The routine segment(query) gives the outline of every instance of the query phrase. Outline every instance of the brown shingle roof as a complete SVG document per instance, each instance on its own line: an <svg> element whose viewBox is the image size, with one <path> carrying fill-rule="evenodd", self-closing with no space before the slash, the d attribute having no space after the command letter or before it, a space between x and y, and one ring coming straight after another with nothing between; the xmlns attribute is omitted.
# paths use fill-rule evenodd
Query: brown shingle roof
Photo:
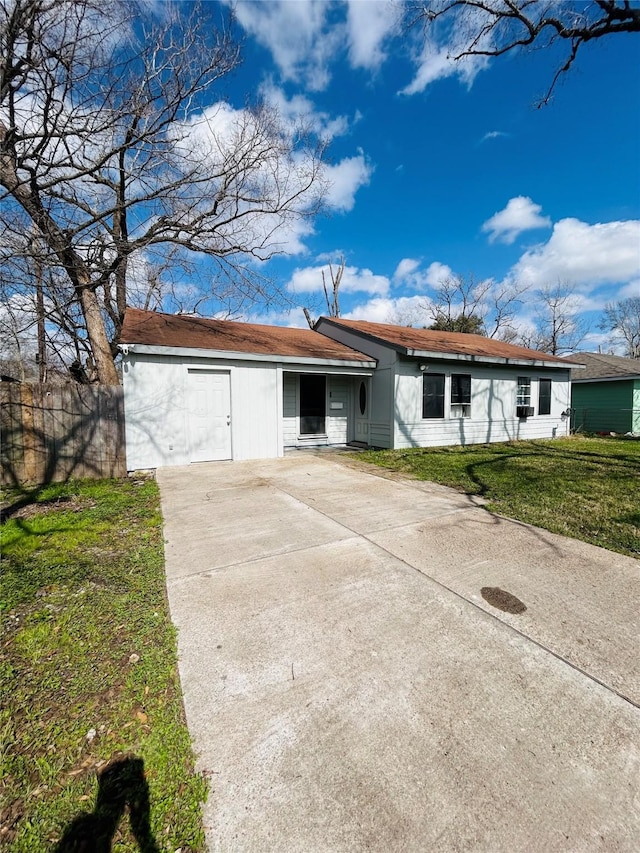
<svg viewBox="0 0 640 853"><path fill-rule="evenodd" d="M586 369L572 370L571 375L572 381L594 379L605 379L630 377L640 377L640 360L596 353L578 352L571 357L572 361L584 364Z"/></svg>
<svg viewBox="0 0 640 853"><path fill-rule="evenodd" d="M463 355L490 358L555 363L559 366L569 367L577 361L572 358L570 362L560 357L514 345L475 334L447 332L354 320L320 318L325 322L348 328L364 336L388 343L403 354L440 353L447 355Z"/></svg>
<svg viewBox="0 0 640 853"><path fill-rule="evenodd" d="M132 308L128 308L125 315L121 336L121 343L153 346L194 348L228 352L328 360L373 362L372 358L314 331L210 319L187 315L172 315Z"/></svg>

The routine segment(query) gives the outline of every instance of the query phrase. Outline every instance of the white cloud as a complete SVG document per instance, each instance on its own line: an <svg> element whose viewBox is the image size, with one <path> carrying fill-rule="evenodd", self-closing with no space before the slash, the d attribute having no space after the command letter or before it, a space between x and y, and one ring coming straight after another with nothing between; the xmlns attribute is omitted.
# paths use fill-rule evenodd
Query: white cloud
<svg viewBox="0 0 640 853"><path fill-rule="evenodd" d="M425 282L432 287L437 288L446 280L455 276L452 270L448 265L437 262L431 263L426 272L425 278Z"/></svg>
<svg viewBox="0 0 640 853"><path fill-rule="evenodd" d="M326 262L333 264L335 266L339 262L338 259L345 257L347 253L342 249L339 248L332 251L322 252L317 254L314 259L319 264Z"/></svg>
<svg viewBox="0 0 640 853"><path fill-rule="evenodd" d="M371 166L367 161L365 155L361 153L353 157L343 159L335 165L325 166L325 176L329 184L326 200L328 206L338 211L343 212L351 210L355 203L355 194L360 187L368 184L373 170Z"/></svg>
<svg viewBox="0 0 640 853"><path fill-rule="evenodd" d="M174 124L172 128L175 148L183 154L187 163L198 163L203 171L195 202L185 196L185 219L197 213L197 205L221 193L221 178L207 176L226 171L232 182L225 184L223 197L220 202L220 219L226 218L226 224L217 230L216 239L231 245L252 245L255 258L265 258L276 252L295 254L305 251L304 239L313 232L313 225L306 215L316 202L318 184L309 187L309 173L316 166L305 149L290 150L289 141L283 139L290 130L286 127L271 127L271 115L235 108L224 102L219 102L208 107L188 122ZM254 160L245 153L253 151L254 139L262 146L262 156ZM236 210L237 198L248 198L254 196L263 198L265 203L245 202ZM271 204L274 209L279 206L279 213L264 212ZM284 210L282 204L284 191L289 200ZM339 204L329 201L329 207L343 209ZM238 164L238 151L245 160ZM227 162L232 164L231 173L226 166ZM220 169L210 167L220 165Z"/></svg>
<svg viewBox="0 0 640 853"><path fill-rule="evenodd" d="M374 295L383 296L388 293L390 285L389 279L385 276L375 274L370 270L346 265L341 281L340 288L340 294L362 292ZM331 278L329 264L296 269L287 285L288 291L296 293L322 293L322 275L324 271L327 286L331 288ZM334 264L333 268L335 273L337 267Z"/></svg>
<svg viewBox="0 0 640 853"><path fill-rule="evenodd" d="M270 0L266 2L255 2L240 0L233 4L235 15L241 26L263 46L269 50L284 79L297 82L304 82L309 89L319 91L326 87L330 78L328 67L331 58L345 41L344 24L328 27L328 18L332 3L327 0L315 0L311 2L289 2L285 0Z"/></svg>
<svg viewBox="0 0 640 853"><path fill-rule="evenodd" d="M317 111L312 101L302 95L295 95L289 99L283 90L271 81L267 81L260 86L259 91L264 101L276 110L280 118L288 128L292 131L302 125L324 140L329 141L348 132L349 128L349 122L347 116L339 116L332 118L327 112Z"/></svg>
<svg viewBox="0 0 640 853"><path fill-rule="evenodd" d="M509 135L508 133L500 131L491 131L484 134L480 141L481 144L486 141L503 137L508 137Z"/></svg>
<svg viewBox="0 0 640 853"><path fill-rule="evenodd" d="M306 98L289 100L274 86L267 90L270 96L281 105L285 115L284 127L270 127L272 115L237 109L223 102L212 105L188 122L174 125L175 147L193 160L195 151L200 165L233 162L237 152L251 150L253 137L260 138L265 153L254 161L246 157L247 168L236 167L237 196L246 197L259 194L267 200L265 205L245 203L241 217L235 216L235 186L227 186L225 201L230 207L225 228L217 231L217 239L224 238L231 244L246 244L249 239L256 250L256 256L265 258L274 252L297 254L306 251L305 240L313 231L313 221L305 216L313 208L322 187L324 203L328 209L337 212L347 212L354 207L356 190L369 182L372 168L361 151L334 164L318 164L305 148L289 149L295 142L293 123L296 112L312 108ZM343 128L331 123L326 114L311 112L318 132L337 132ZM200 185L199 192L203 198L213 198L219 191L220 180L213 178ZM285 211L272 214L263 212L272 200L274 208L279 203L284 192L290 200ZM309 176L314 169L318 169L318 180L309 187ZM265 145L269 138L273 144Z"/></svg>
<svg viewBox="0 0 640 853"><path fill-rule="evenodd" d="M377 297L355 306L350 312L342 314L345 319L365 320L370 322L374 322L407 325L424 325L429 319L425 320L428 303L424 296L413 295L415 296L393 298Z"/></svg>
<svg viewBox="0 0 640 853"><path fill-rule="evenodd" d="M347 25L349 44L349 58L352 67L376 70L381 66L386 58L383 48L384 41L397 29L399 22L398 8L394 3L377 0L349 0L348 4Z"/></svg>
<svg viewBox="0 0 640 853"><path fill-rule="evenodd" d="M308 329L309 327L302 307L297 307L289 309L269 311L265 313L251 313L237 319L253 324L282 326L293 328L301 328Z"/></svg>
<svg viewBox="0 0 640 853"><path fill-rule="evenodd" d="M551 227L551 219L541 215L542 206L533 202L529 197L519 196L509 200L506 207L501 211L497 212L483 224L482 231L489 234L489 242L493 243L497 240L511 245L521 233L528 230Z"/></svg>
<svg viewBox="0 0 640 853"><path fill-rule="evenodd" d="M420 268L421 261L409 257L401 260L396 269L393 276L394 283L420 291L430 287L436 288L445 280L453 275L451 267L439 262L433 262L424 270Z"/></svg>
<svg viewBox="0 0 640 853"><path fill-rule="evenodd" d="M640 278L631 281L619 290L616 299L632 298L636 298L640 297Z"/></svg>
<svg viewBox="0 0 640 853"><path fill-rule="evenodd" d="M393 280L399 282L405 281L418 270L420 264L419 260L408 258L406 258L401 260L396 269L393 276Z"/></svg>
<svg viewBox="0 0 640 853"><path fill-rule="evenodd" d="M484 56L464 56L458 59L453 58L461 49L461 43L455 35L451 42L439 46L432 38L425 37L422 48L414 61L418 68L413 79L399 94L410 95L421 93L433 82L453 76L458 76L463 83L470 89L477 74L488 66L488 58Z"/></svg>
<svg viewBox="0 0 640 853"><path fill-rule="evenodd" d="M612 337L610 332L603 332L589 331L579 345L578 349L582 352L601 352L605 354L611 354L625 356L625 348L623 343Z"/></svg>
<svg viewBox="0 0 640 853"><path fill-rule="evenodd" d="M609 283L630 283L640 275L640 220L618 221L590 225L574 218L567 218L556 223L549 241L525 252L509 274L510 279L535 288L559 282L570 282L583 289Z"/></svg>

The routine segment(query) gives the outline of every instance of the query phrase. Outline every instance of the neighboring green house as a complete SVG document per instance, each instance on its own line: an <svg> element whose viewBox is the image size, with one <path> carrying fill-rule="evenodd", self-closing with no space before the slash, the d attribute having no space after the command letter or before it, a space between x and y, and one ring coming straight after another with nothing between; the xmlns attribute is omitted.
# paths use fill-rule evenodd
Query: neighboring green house
<svg viewBox="0 0 640 853"><path fill-rule="evenodd" d="M640 359L632 359L596 353L581 352L571 355L571 361L585 364L585 369L571 369L571 382L572 429L584 432L613 432L621 434L631 433L640 434Z"/></svg>

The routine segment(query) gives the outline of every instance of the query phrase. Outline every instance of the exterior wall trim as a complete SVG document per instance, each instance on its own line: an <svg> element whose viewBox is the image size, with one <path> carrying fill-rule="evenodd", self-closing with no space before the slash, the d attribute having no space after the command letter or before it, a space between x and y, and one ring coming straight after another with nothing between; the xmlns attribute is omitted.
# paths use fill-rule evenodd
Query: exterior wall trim
<svg viewBox="0 0 640 853"><path fill-rule="evenodd" d="M636 374L632 374L619 376L610 376L585 379L571 379L572 384L588 384L599 383L620 382L640 380L640 373Z"/></svg>
<svg viewBox="0 0 640 853"><path fill-rule="evenodd" d="M222 360L233 360L317 366L321 368L347 368L372 371L376 366L375 360L327 359L299 356L285 356L277 354L259 354L243 352L225 351L183 347L166 347L135 344L119 345L124 354L135 357L136 354L147 355L170 356Z"/></svg>
<svg viewBox="0 0 640 853"><path fill-rule="evenodd" d="M579 365L568 362L564 365L557 362L549 362L544 360L526 359L515 359L498 356L484 356L459 353L447 353L407 349L406 353L408 357L425 358L450 361L460 361L469 363L494 364L505 366L518 366L530 368L575 369L583 368L585 365Z"/></svg>

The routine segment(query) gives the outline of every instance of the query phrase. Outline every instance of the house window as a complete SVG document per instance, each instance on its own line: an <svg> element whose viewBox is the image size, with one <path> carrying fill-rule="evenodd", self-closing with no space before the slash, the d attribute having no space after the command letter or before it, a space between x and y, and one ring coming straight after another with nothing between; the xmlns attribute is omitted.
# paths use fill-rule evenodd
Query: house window
<svg viewBox="0 0 640 853"><path fill-rule="evenodd" d="M326 415L326 379L325 375L309 374L301 374L300 379L300 435L318 435L326 433L325 419Z"/></svg>
<svg viewBox="0 0 640 853"><path fill-rule="evenodd" d="M363 416L365 415L367 402L367 390L365 381L361 381L359 391L359 407L360 415Z"/></svg>
<svg viewBox="0 0 640 853"><path fill-rule="evenodd" d="M539 415L550 415L551 411L551 379L539 379L539 389L538 412Z"/></svg>
<svg viewBox="0 0 640 853"><path fill-rule="evenodd" d="M530 377L519 376L517 379L517 393L516 406L531 406L531 381Z"/></svg>
<svg viewBox="0 0 640 853"><path fill-rule="evenodd" d="M471 413L471 375L467 374L452 374L451 379L451 418L463 418L470 417Z"/></svg>
<svg viewBox="0 0 640 853"><path fill-rule="evenodd" d="M423 418L444 418L444 394L445 378L444 374L435 374L425 373L423 376Z"/></svg>

